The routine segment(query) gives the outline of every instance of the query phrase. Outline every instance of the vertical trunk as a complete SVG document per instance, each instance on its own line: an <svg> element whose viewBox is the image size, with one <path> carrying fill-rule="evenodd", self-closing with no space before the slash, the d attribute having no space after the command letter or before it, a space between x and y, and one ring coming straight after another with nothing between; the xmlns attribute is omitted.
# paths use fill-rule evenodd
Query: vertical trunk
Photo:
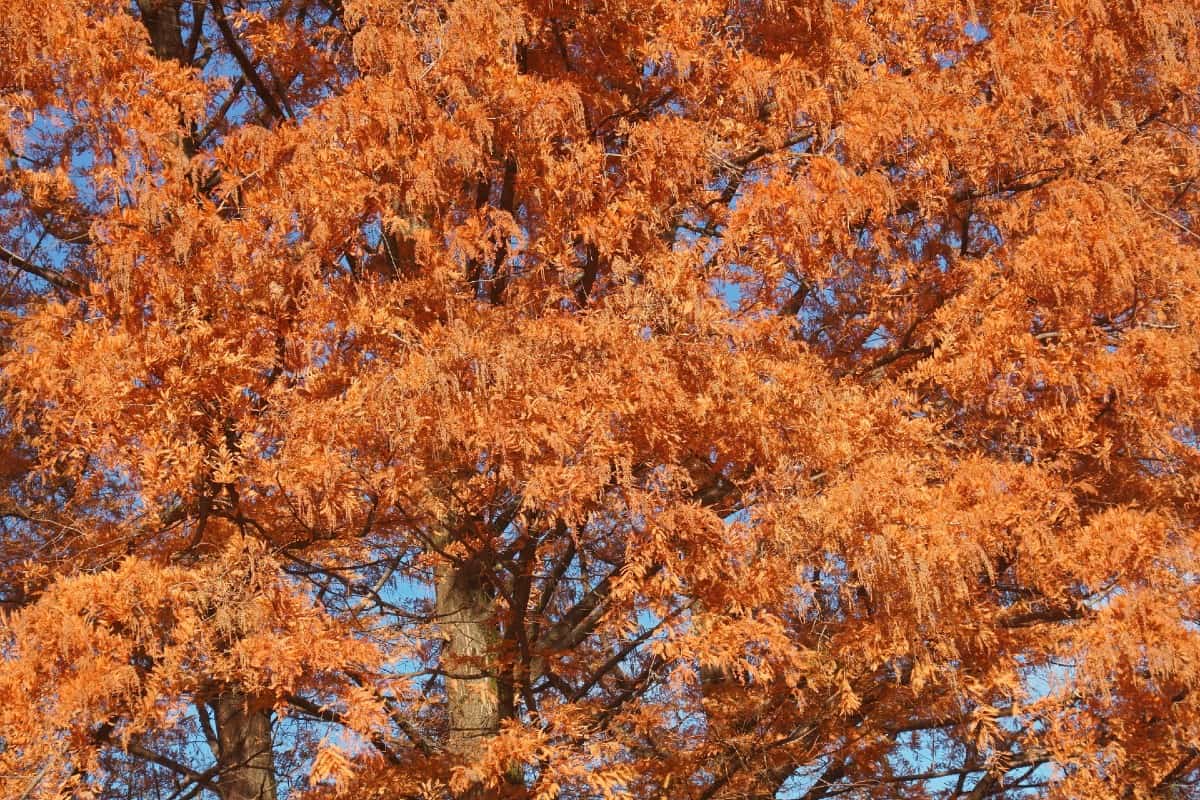
<svg viewBox="0 0 1200 800"><path fill-rule="evenodd" d="M217 719L218 756L221 769L218 785L221 800L276 800L276 785L272 747L273 743L270 708L256 708L245 694L234 690L221 695L214 704Z"/></svg>
<svg viewBox="0 0 1200 800"><path fill-rule="evenodd" d="M701 704L708 740L713 749L712 766L713 779L709 787L710 795L722 788L742 770L743 765L737 749L730 746L744 733L737 711L738 701L733 695L736 685L727 669L701 661L698 665ZM706 602L697 595L692 603L693 625L706 617Z"/></svg>
<svg viewBox="0 0 1200 800"><path fill-rule="evenodd" d="M494 598L485 583L476 562L469 561L462 563L443 563L436 569L436 614L445 639L441 662L448 700L449 732L447 750L458 759L469 759L479 753L488 738L495 735L499 728L500 708L496 664L496 652L499 639Z"/></svg>
<svg viewBox="0 0 1200 800"><path fill-rule="evenodd" d="M243 692L234 689L222 693L211 705L216 717L216 755L220 769L217 785L221 800L277 800L277 786L274 767L271 709L256 703ZM185 48L180 17L183 0L135 0L141 21L149 37L156 57L161 60L185 63ZM185 164L192 154L192 146L183 132L174 136L181 164ZM193 26L200 26L201 14L193 9ZM192 0L202 5L205 0Z"/></svg>
<svg viewBox="0 0 1200 800"><path fill-rule="evenodd" d="M274 766L271 710L252 703L252 699L236 689L224 693L211 704L216 716L216 754L220 768L218 788L222 800L276 800L277 790ZM183 0L137 0L136 5L156 56L159 60L185 62L185 52L180 15ZM191 147L186 136L181 133L175 136L181 163L185 163L191 154ZM199 25L199 14L193 11L193 25Z"/></svg>
<svg viewBox="0 0 1200 800"><path fill-rule="evenodd" d="M148 33L156 56L163 60L175 60L183 62L183 44L180 17L181 0L137 0L142 22Z"/></svg>

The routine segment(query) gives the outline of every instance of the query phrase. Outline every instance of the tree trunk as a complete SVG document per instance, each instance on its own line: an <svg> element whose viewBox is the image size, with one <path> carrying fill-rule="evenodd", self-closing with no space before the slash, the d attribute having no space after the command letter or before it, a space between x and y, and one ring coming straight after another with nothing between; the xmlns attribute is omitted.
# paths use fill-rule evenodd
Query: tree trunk
<svg viewBox="0 0 1200 800"><path fill-rule="evenodd" d="M255 707L244 693L231 691L222 695L214 704L217 718L218 756L221 770L217 785L222 800L276 800L276 782L274 770L271 709Z"/></svg>
<svg viewBox="0 0 1200 800"><path fill-rule="evenodd" d="M243 692L232 690L222 694L212 705L216 715L217 758L220 769L217 785L221 800L276 800L277 787L274 767L271 711L269 707L257 707ZM136 5L156 56L159 60L185 62L185 50L180 16L183 0L137 0ZM185 135L177 135L180 162L185 163L191 154L191 147ZM193 9L193 25L199 24L200 14Z"/></svg>
<svg viewBox="0 0 1200 800"><path fill-rule="evenodd" d="M183 61L183 44L180 17L181 0L136 0L142 18L142 22L148 33L156 56L163 60Z"/></svg>
<svg viewBox="0 0 1200 800"><path fill-rule="evenodd" d="M498 733L500 718L500 708L496 664L496 650L499 639L494 598L483 579L477 562L470 560L460 563L443 563L436 568L436 613L444 638L441 661L448 702L449 730L447 751L458 759L467 760L478 754L488 739Z"/></svg>

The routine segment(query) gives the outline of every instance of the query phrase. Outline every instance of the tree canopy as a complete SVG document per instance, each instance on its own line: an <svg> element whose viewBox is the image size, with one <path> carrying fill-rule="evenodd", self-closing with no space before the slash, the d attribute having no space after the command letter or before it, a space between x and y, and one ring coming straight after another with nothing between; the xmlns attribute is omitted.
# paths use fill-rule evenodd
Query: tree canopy
<svg viewBox="0 0 1200 800"><path fill-rule="evenodd" d="M1200 21L1195 0L58 0L0 0L0 798L193 799L721 800L851 798L1200 797Z"/></svg>

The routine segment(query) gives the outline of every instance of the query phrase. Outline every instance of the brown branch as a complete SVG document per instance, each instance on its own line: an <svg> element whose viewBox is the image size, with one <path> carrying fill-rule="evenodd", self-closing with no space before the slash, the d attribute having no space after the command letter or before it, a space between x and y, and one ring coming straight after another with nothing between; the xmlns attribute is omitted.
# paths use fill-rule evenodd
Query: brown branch
<svg viewBox="0 0 1200 800"><path fill-rule="evenodd" d="M314 718L323 721L350 727L342 714L326 707L322 707L298 695L290 694L284 697L288 704ZM378 734L372 734L369 739L373 747L392 765L401 766L404 762L387 745L382 736Z"/></svg>
<svg viewBox="0 0 1200 800"><path fill-rule="evenodd" d="M114 745L127 754L158 765L186 778L192 782L217 793L218 789L212 779L217 773L217 768L213 767L203 772L199 772L170 757L147 748L135 740L131 740L126 744L113 741L112 735L116 727L112 722L102 725L91 733L93 738L97 743Z"/></svg>
<svg viewBox="0 0 1200 800"><path fill-rule="evenodd" d="M203 0L195 0L191 3L192 9L192 24L185 52L186 62L190 66L195 63L202 32L205 15L207 7Z"/></svg>
<svg viewBox="0 0 1200 800"><path fill-rule="evenodd" d="M794 317L801 309L811 290L811 285L807 280L801 279L799 285L786 302L782 305L778 311L778 315L782 317Z"/></svg>
<svg viewBox="0 0 1200 800"><path fill-rule="evenodd" d="M600 257L598 247L593 243L589 243L585 245L585 258L582 272L578 280L574 282L573 286L578 304L582 308L586 308L589 303L591 293L600 269Z"/></svg>
<svg viewBox="0 0 1200 800"><path fill-rule="evenodd" d="M390 717L422 754L428 756L433 754L436 748L409 722L401 714L401 710L396 702L373 687L369 687L376 697L384 706ZM347 677L357 686L361 688L369 688L362 676L347 673Z"/></svg>
<svg viewBox="0 0 1200 800"><path fill-rule="evenodd" d="M660 621L629 641L625 646L611 656L574 694L573 701L582 700L603 678L606 674L617 667L639 647L667 623L691 607L694 601L690 601L664 617Z"/></svg>
<svg viewBox="0 0 1200 800"><path fill-rule="evenodd" d="M232 86L228 95L210 120L206 123L204 127L189 138L189 144L194 149L199 149L207 139L225 119L229 111L246 85L246 80L243 76L238 78Z"/></svg>
<svg viewBox="0 0 1200 800"><path fill-rule="evenodd" d="M964 773L988 772L988 765L977 763L954 768L878 778L865 783L854 783L827 793L825 797L833 797L864 789L868 786L878 787L903 783L921 782L958 776ZM1035 766L1039 766L1050 762L1050 757L1042 753L1028 754L1005 764L1004 772Z"/></svg>
<svg viewBox="0 0 1200 800"><path fill-rule="evenodd" d="M243 49L234 32L225 13L221 0L211 0L215 20L225 42L238 64L243 74L263 102L274 116L282 120L287 118L285 113L278 101L265 85L258 74L255 65Z"/></svg>
<svg viewBox="0 0 1200 800"><path fill-rule="evenodd" d="M34 276L58 288L73 294L79 294L82 288L73 280L54 270L37 265L0 245L0 260L26 273Z"/></svg>
<svg viewBox="0 0 1200 800"><path fill-rule="evenodd" d="M51 765L51 761L47 760L33 777L29 784L20 796L18 800L29 800L46 775Z"/></svg>
<svg viewBox="0 0 1200 800"><path fill-rule="evenodd" d="M488 295L491 304L499 304L509 281L509 268L504 267L508 256L508 245L506 239L500 242L493 262L492 277L492 283ZM505 160L499 203L499 208L513 216L515 205L515 184L517 173L517 161L510 155Z"/></svg>

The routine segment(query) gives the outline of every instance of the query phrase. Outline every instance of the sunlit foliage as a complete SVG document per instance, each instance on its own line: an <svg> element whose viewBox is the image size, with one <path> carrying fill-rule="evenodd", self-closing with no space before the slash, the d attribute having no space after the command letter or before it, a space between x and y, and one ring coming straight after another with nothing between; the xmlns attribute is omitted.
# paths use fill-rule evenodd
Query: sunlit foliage
<svg viewBox="0 0 1200 800"><path fill-rule="evenodd" d="M1194 0L826 0L58 0L0 0L0 798L313 798L744 800L774 798L1200 797L1200 449L1200 16Z"/></svg>

